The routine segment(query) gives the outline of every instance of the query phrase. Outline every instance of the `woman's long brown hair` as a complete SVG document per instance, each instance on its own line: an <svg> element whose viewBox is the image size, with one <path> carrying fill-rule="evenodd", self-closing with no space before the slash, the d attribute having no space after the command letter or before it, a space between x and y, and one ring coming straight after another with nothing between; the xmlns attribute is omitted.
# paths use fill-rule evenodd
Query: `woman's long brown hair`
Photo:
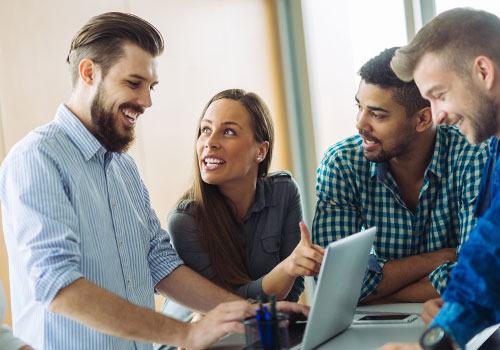
<svg viewBox="0 0 500 350"><path fill-rule="evenodd" d="M234 207L229 199L220 192L217 186L205 183L201 177L195 143L195 174L192 186L181 198L189 200L194 214L198 230L199 239L208 255L217 279L217 283L229 290L236 286L245 284L251 281L241 234L244 230L243 224L237 220L237 213L232 212ZM250 114L256 142L269 141L269 148L266 158L259 164L258 176L263 177L267 176L272 156L274 129L268 108L258 95L239 89L229 89L216 94L207 104L204 108L198 123L196 141L201 133L200 128L201 122L209 106L215 101L221 99L230 99L240 102Z"/></svg>

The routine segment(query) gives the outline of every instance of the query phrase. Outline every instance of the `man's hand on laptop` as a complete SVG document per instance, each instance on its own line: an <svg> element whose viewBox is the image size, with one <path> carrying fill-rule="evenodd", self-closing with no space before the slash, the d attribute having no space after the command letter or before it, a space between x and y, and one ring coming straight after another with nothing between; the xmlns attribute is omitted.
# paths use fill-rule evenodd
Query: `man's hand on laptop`
<svg viewBox="0 0 500 350"><path fill-rule="evenodd" d="M244 333L244 327L242 322L244 318L255 315L255 311L258 305L249 303L245 301L237 301L224 303L219 305L204 316L189 324L189 328L187 340L188 349L202 349L214 343L221 337L230 332L235 332ZM281 301L276 303L276 308L278 312L284 313L290 315L303 315L306 319L309 314L309 306L291 302Z"/></svg>
<svg viewBox="0 0 500 350"><path fill-rule="evenodd" d="M220 304L208 313L198 321L188 324L188 332L185 347L191 349L203 349L214 343L220 338L228 333L233 332L244 333L244 327L241 321L246 317L255 315L255 310L253 306L246 301L235 301Z"/></svg>
<svg viewBox="0 0 500 350"><path fill-rule="evenodd" d="M278 312L282 313L287 314L291 317L301 318L299 319L307 318L309 315L310 307L305 305L299 304L294 302L280 301L276 303L276 308Z"/></svg>

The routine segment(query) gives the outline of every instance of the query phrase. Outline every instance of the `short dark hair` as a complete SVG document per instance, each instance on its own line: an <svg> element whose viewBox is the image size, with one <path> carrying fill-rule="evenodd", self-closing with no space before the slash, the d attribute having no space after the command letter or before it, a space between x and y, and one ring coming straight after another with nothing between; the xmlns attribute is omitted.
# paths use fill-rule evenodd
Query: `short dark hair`
<svg viewBox="0 0 500 350"><path fill-rule="evenodd" d="M67 58L72 76L72 85L75 87L79 77L78 66L82 59L89 58L101 68L104 77L117 60L123 56L123 44L128 43L135 44L155 57L162 54L164 47L163 39L161 34L153 25L139 17L132 14L117 12L109 12L91 18L76 34L73 39L71 45Z"/></svg>
<svg viewBox="0 0 500 350"><path fill-rule="evenodd" d="M407 46L403 47L397 51L391 65L398 77L404 80L409 81L413 79L413 73L418 63L424 54L429 53L438 54L444 65L462 77L471 77L473 61L477 57L483 55L491 59L496 65L500 66L500 46L498 42L500 35L500 19L495 15L485 11L466 8L457 8L442 13L433 19L422 28Z"/></svg>
<svg viewBox="0 0 500 350"><path fill-rule="evenodd" d="M372 58L362 66L358 73L363 80L367 83L379 86L384 89L393 89L392 97L395 102L405 107L406 113L408 117L412 116L415 112L425 107L430 106L430 103L422 97L414 81L406 82L398 78L390 66L390 62L396 51L400 47L394 47L383 50L379 55Z"/></svg>

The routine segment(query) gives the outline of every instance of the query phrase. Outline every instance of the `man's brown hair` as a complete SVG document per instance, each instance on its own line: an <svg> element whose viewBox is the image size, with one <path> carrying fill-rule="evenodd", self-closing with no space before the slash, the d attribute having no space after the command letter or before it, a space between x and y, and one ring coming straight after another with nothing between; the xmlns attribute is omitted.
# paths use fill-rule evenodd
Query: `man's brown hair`
<svg viewBox="0 0 500 350"><path fill-rule="evenodd" d="M475 58L483 55L491 59L500 68L500 47L499 43L500 33L500 18L488 12L466 8L457 8L443 13L433 19L421 29L408 45L397 50L395 55L391 62L391 67L399 78L405 81L412 81L413 73L421 57L427 53L434 53L439 55L443 65L463 77L470 77L472 65Z"/></svg>
<svg viewBox="0 0 500 350"><path fill-rule="evenodd" d="M117 60L123 56L123 44L128 43L135 44L155 57L162 54L164 47L163 39L161 34L153 25L137 16L130 14L118 12L109 12L91 18L76 34L73 38L67 59L72 77L72 84L74 89L79 77L78 67L82 59L89 58L101 68L103 77L105 77L109 69L115 64Z"/></svg>

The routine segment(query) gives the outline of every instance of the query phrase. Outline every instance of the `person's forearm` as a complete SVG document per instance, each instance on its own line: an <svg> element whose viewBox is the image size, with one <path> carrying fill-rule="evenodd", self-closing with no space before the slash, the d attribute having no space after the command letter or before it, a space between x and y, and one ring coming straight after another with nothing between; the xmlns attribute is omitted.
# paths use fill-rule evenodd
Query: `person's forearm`
<svg viewBox="0 0 500 350"><path fill-rule="evenodd" d="M439 298L439 294L434 287L427 276L414 283L412 283L406 286L392 294L375 300L370 303L377 304L402 303L423 303L431 299Z"/></svg>
<svg viewBox="0 0 500 350"><path fill-rule="evenodd" d="M437 267L446 261L456 261L456 252L455 248L447 248L435 251L418 255L409 256L404 258L387 261L382 270L383 278L376 288L376 294L370 295L363 299L362 303L369 303L375 300L386 297L397 292L405 287L418 281L425 277Z"/></svg>
<svg viewBox="0 0 500 350"><path fill-rule="evenodd" d="M220 287L215 284L184 265L181 265L171 273L160 281L156 286L156 290L166 297L195 311L206 313L218 305L223 302L242 300L240 297Z"/></svg>
<svg viewBox="0 0 500 350"><path fill-rule="evenodd" d="M281 300L285 299L288 294L293 286L295 278L286 273L283 262L278 265L266 275L264 277L262 281L262 289L267 295L276 294L277 299Z"/></svg>
<svg viewBox="0 0 500 350"><path fill-rule="evenodd" d="M113 336L146 342L178 345L183 344L188 332L187 324L169 318L152 310L135 305L85 279L81 278L60 290L49 306L50 312L62 315L96 330Z"/></svg>

